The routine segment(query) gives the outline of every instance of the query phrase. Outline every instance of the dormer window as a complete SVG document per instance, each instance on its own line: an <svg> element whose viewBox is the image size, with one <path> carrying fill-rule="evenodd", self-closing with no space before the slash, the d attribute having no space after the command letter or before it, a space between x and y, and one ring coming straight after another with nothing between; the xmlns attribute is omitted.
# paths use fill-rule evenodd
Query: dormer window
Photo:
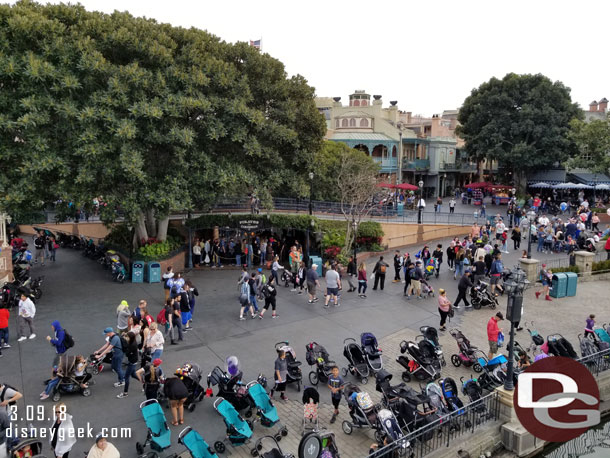
<svg viewBox="0 0 610 458"><path fill-rule="evenodd" d="M352 127L356 127L356 120L353 118L351 118L349 122L351 128Z"/></svg>
<svg viewBox="0 0 610 458"><path fill-rule="evenodd" d="M367 128L369 127L369 123L368 120L363 118L363 119L360 120L360 127L363 128Z"/></svg>

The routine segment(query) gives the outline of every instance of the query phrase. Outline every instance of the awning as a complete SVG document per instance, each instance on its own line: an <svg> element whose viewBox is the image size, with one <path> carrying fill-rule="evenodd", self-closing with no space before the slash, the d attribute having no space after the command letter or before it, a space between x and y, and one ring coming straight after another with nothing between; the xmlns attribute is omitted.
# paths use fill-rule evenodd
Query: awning
<svg viewBox="0 0 610 458"><path fill-rule="evenodd" d="M579 183L585 184L590 186L594 186L597 184L610 184L610 178L606 175L601 173L597 174L589 172L571 172L569 175L570 180Z"/></svg>
<svg viewBox="0 0 610 458"><path fill-rule="evenodd" d="M542 182L553 185L554 184L564 183L566 180L566 169L548 169L534 172L528 175L528 185L536 184L537 183Z"/></svg>
<svg viewBox="0 0 610 458"><path fill-rule="evenodd" d="M549 183L543 182L539 182L537 183L536 183L528 185L529 187L534 188L551 188L551 186Z"/></svg>

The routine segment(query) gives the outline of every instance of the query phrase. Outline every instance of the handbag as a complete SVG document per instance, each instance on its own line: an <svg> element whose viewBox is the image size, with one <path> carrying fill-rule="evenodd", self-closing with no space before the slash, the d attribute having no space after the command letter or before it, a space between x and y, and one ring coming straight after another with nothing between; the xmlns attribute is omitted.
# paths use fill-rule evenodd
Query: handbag
<svg viewBox="0 0 610 458"><path fill-rule="evenodd" d="M205 260L204 258L204 263L210 263L210 259L208 254L206 252Z"/></svg>
<svg viewBox="0 0 610 458"><path fill-rule="evenodd" d="M448 316L451 318L453 318L455 314L454 308L452 307L450 307L450 310L448 312Z"/></svg>

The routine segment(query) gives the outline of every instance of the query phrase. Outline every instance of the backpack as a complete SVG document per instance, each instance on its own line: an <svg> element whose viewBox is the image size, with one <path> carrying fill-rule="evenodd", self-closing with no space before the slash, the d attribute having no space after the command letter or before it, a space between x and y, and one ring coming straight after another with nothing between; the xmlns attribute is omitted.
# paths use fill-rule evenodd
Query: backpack
<svg viewBox="0 0 610 458"><path fill-rule="evenodd" d="M75 343L73 338L64 328L64 338L63 343L66 350L73 347Z"/></svg>
<svg viewBox="0 0 610 458"><path fill-rule="evenodd" d="M126 339L122 336L119 336L120 341L121 345L122 352L125 354L128 352L128 343Z"/></svg>
<svg viewBox="0 0 610 458"><path fill-rule="evenodd" d="M386 272L386 266L385 264L381 264L380 267L380 272L381 274L385 274Z"/></svg>
<svg viewBox="0 0 610 458"><path fill-rule="evenodd" d="M157 323L161 324L162 325L166 325L167 322L166 317L166 311L164 307L158 314L156 318Z"/></svg>

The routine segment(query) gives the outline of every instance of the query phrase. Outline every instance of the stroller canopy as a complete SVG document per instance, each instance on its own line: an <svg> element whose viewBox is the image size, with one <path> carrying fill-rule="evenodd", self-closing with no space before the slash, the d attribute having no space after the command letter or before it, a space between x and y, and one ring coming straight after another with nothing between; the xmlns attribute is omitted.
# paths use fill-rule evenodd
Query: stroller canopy
<svg viewBox="0 0 610 458"><path fill-rule="evenodd" d="M276 407L271 404L269 397L265 390L259 383L255 383L248 388L248 393L255 405L259 410L262 415L269 421L274 424L278 422L279 418Z"/></svg>
<svg viewBox="0 0 610 458"><path fill-rule="evenodd" d="M304 388L302 399L303 404L307 404L311 401L312 401L316 404L320 403L319 402L319 395L318 391L314 388L313 387L309 387L305 389Z"/></svg>
<svg viewBox="0 0 610 458"><path fill-rule="evenodd" d="M376 350L378 346L377 340L375 336L371 333L367 332L361 334L361 346L364 348L371 347L375 349Z"/></svg>
<svg viewBox="0 0 610 458"><path fill-rule="evenodd" d="M145 403L141 409L145 422L152 435L151 440L162 449L168 448L171 444L171 432L167 425L166 419L163 411L159 403L155 399L154 402Z"/></svg>
<svg viewBox="0 0 610 458"><path fill-rule="evenodd" d="M192 457L193 458L216 458L217 456L211 449L210 447L198 432L189 427L186 430L181 433L181 441L183 444L189 451Z"/></svg>
<svg viewBox="0 0 610 458"><path fill-rule="evenodd" d="M229 401L223 399L218 405L215 405L215 407L218 412L223 418L228 426L232 426L237 433L247 438L251 437L253 433L250 427L241 417L237 411Z"/></svg>

